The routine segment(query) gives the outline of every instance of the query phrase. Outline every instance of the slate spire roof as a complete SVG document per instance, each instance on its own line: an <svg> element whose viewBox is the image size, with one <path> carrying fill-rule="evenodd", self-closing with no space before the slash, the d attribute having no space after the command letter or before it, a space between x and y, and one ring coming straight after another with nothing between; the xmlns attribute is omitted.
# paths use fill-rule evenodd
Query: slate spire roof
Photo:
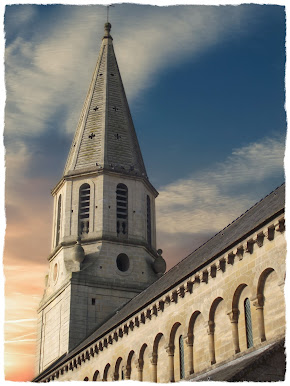
<svg viewBox="0 0 290 386"><path fill-rule="evenodd" d="M75 174L101 169L106 170L113 170L123 173L142 176L147 178L147 175L128 104L113 47L113 39L110 33L111 27L111 23L105 23L105 31L97 63L89 89L81 114L78 125L64 171L64 175Z"/></svg>

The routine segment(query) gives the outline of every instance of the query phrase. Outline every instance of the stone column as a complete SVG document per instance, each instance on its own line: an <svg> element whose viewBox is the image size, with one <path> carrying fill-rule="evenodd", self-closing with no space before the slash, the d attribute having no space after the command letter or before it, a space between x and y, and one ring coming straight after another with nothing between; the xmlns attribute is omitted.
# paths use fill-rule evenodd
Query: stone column
<svg viewBox="0 0 290 386"><path fill-rule="evenodd" d="M130 380L131 370L131 365L127 365L126 368L125 376L125 380Z"/></svg>
<svg viewBox="0 0 290 386"><path fill-rule="evenodd" d="M153 352L151 357L151 361L150 359L152 366L152 382L158 383L157 382L157 363L158 357L157 353L155 353Z"/></svg>
<svg viewBox="0 0 290 386"><path fill-rule="evenodd" d="M215 354L214 334L215 322L210 320L208 323L208 329L209 343L209 347L210 361L211 365L215 364L216 363Z"/></svg>
<svg viewBox="0 0 290 386"><path fill-rule="evenodd" d="M188 375L190 375L194 373L194 367L193 362L194 364L193 355L193 343L194 337L192 333L188 333L188 334L185 338L185 342L188 348Z"/></svg>
<svg viewBox="0 0 290 386"><path fill-rule="evenodd" d="M144 361L140 359L138 359L137 363L138 377L138 381L142 382L143 380L143 371Z"/></svg>
<svg viewBox="0 0 290 386"><path fill-rule="evenodd" d="M173 344L169 344L166 348L166 352L168 353L169 363L169 382L175 382L174 375L174 352L175 346Z"/></svg>
<svg viewBox="0 0 290 386"><path fill-rule="evenodd" d="M114 372L112 376L112 381L118 381L119 379L119 373L118 372Z"/></svg>
<svg viewBox="0 0 290 386"><path fill-rule="evenodd" d="M264 298L262 294L258 294L256 298L250 300L253 300L253 304L257 311L258 327L260 341L263 342L266 340L265 332L264 319L264 313L263 309L264 305Z"/></svg>
<svg viewBox="0 0 290 386"><path fill-rule="evenodd" d="M232 311L228 312L228 315L230 319L232 328L232 333L234 349L234 353L236 354L240 352L239 342L238 325L239 311L237 308L233 308Z"/></svg>

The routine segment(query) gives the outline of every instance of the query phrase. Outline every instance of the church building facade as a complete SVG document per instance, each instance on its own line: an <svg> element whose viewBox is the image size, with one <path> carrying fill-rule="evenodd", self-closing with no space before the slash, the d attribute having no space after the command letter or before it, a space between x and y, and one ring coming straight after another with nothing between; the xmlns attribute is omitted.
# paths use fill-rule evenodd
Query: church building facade
<svg viewBox="0 0 290 386"><path fill-rule="evenodd" d="M283 380L285 372L285 316L284 293L286 248L284 215L285 189L283 184L166 273L166 265L161 250L156 250L155 198L159 194L149 181L136 135L114 51L110 23L106 23L100 53L62 178L53 190L54 208L52 245L45 291L38 312L38 327L36 376L33 382L42 382L76 380L95 381L130 380L158 382L172 382L182 380L239 380L268 381Z"/></svg>

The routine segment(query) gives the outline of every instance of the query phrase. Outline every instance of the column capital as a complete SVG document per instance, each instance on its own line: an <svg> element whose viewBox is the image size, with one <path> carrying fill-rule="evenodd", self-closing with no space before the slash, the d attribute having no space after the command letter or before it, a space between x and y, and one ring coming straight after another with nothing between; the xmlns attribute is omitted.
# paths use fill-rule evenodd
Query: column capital
<svg viewBox="0 0 290 386"><path fill-rule="evenodd" d="M238 323L238 320L240 312L238 308L234 308L228 312L227 313L228 317L229 316L231 324L232 323Z"/></svg>
<svg viewBox="0 0 290 386"><path fill-rule="evenodd" d="M137 359L135 363L138 370L138 371L142 371L143 369L144 364L144 360L140 359Z"/></svg>
<svg viewBox="0 0 290 386"><path fill-rule="evenodd" d="M215 325L214 321L210 320L208 322L208 331L207 329L208 335L213 335L214 333Z"/></svg>
<svg viewBox="0 0 290 386"><path fill-rule="evenodd" d="M165 347L165 349L169 356L173 356L174 354L175 347L174 344L169 344L169 345Z"/></svg>
<svg viewBox="0 0 290 386"><path fill-rule="evenodd" d="M158 355L157 353L153 352L150 356L149 358L152 365L157 365Z"/></svg>
<svg viewBox="0 0 290 386"><path fill-rule="evenodd" d="M193 346L194 337L193 333L188 333L187 335L183 337L184 342L185 342L188 347L191 346Z"/></svg>
<svg viewBox="0 0 290 386"><path fill-rule="evenodd" d="M257 294L257 296L250 299L252 302L254 307L256 307L256 309L263 308L264 304L264 298L263 294Z"/></svg>

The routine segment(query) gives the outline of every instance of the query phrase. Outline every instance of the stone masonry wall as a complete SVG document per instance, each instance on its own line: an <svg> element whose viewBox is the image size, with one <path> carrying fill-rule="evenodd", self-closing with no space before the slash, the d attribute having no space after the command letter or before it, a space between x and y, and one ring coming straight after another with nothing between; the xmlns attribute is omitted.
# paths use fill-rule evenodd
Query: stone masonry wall
<svg viewBox="0 0 290 386"><path fill-rule="evenodd" d="M91 380L117 380L126 379L163 382L178 381L183 377L188 379L228 362L236 357L283 337L285 333L285 310L283 289L285 274L286 243L284 233L284 222L281 216L252 234L242 242L181 283L167 293L163 294L151 304L140 310L98 339L76 353L74 357L51 370L50 374L42 378L43 381ZM246 329L245 305L249 298L253 341L252 348L247 342L249 333ZM181 370L184 366L184 376Z"/></svg>

